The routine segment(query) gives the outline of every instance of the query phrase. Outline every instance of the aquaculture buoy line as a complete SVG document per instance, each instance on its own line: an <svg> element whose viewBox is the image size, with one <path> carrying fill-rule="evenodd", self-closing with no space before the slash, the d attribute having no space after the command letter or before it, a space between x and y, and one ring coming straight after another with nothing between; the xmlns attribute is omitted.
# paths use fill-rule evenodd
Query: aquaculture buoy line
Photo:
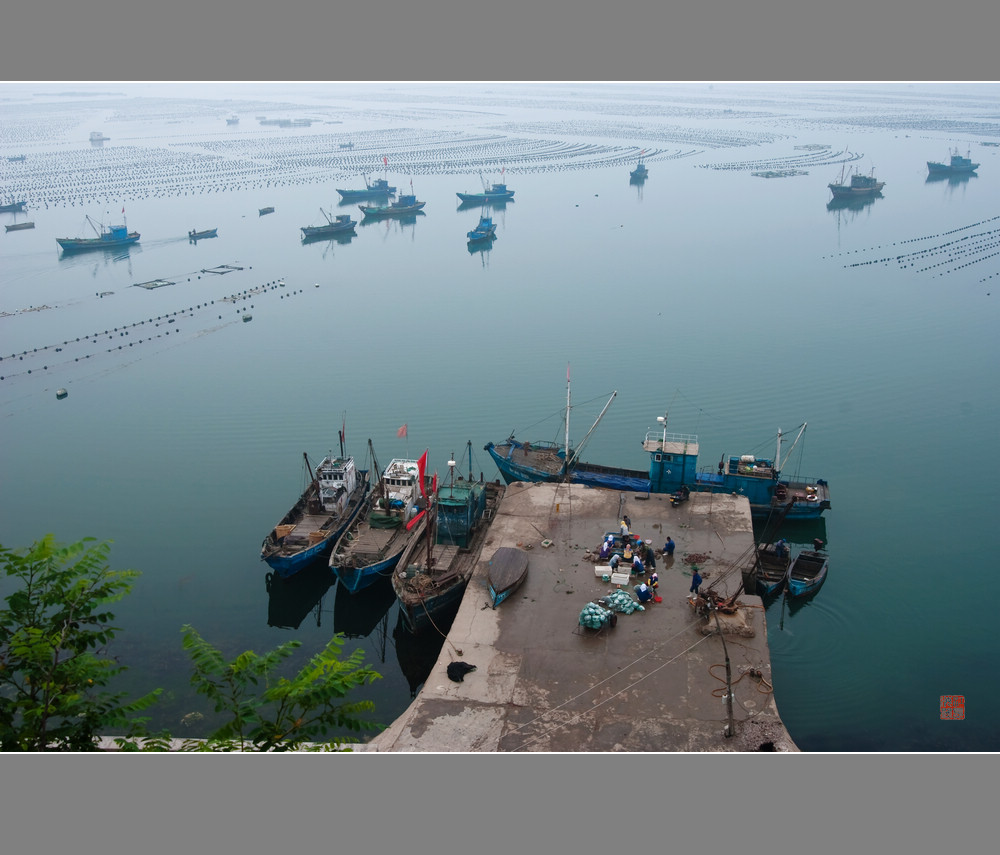
<svg viewBox="0 0 1000 855"><path fill-rule="evenodd" d="M746 171L756 170L754 176L760 172L783 173L787 171L788 175L809 174L806 172L789 170L800 170L806 167L812 168L847 163L862 159L865 154L846 150L834 153L829 150L830 146L825 146L820 150L810 146L805 153L778 158L713 164L701 164L702 168L709 168L715 170ZM785 176L765 175L763 177L783 177ZM795 148L806 148L800 145Z"/></svg>
<svg viewBox="0 0 1000 855"><path fill-rule="evenodd" d="M913 272L924 273L933 270L935 276L946 275L995 258L1000 259L1000 229L995 228L976 233L968 234L956 239L900 254L891 255L842 265L846 269L885 264L897 263L900 269L915 268L917 264L922 264ZM824 257L833 258L883 250L887 248L940 239L981 227L1000 220L1000 214L996 216L934 235L908 239L901 241ZM992 273L979 279L979 283L987 281L1000 273ZM931 259L936 257L941 259L931 263Z"/></svg>
<svg viewBox="0 0 1000 855"><path fill-rule="evenodd" d="M237 305L279 290L281 300L304 293L306 289L286 289L285 279L278 279L215 299L206 301L168 313L66 340L59 345L49 344L0 357L0 382L35 374L50 376L56 369L78 363L106 354L128 353L134 347L164 339L172 334L176 337L183 329L174 325L180 320L192 320L213 312L221 322L195 331L200 332L212 331L244 317L249 310L255 308L254 303L221 313L217 304ZM71 354L79 346L92 349L70 359ZM129 336L137 330L149 331L145 337L136 339ZM35 362L45 357L44 363L39 369ZM107 342L120 342L109 346Z"/></svg>

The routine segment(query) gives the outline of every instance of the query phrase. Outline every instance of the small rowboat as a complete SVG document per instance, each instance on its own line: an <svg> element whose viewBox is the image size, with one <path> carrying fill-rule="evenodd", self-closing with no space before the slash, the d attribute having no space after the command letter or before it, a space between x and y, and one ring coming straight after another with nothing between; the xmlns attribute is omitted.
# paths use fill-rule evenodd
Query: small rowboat
<svg viewBox="0 0 1000 855"><path fill-rule="evenodd" d="M189 240L196 241L200 239L211 238L217 237L217 228L214 228L201 231L192 230L188 232L188 236Z"/></svg>
<svg viewBox="0 0 1000 855"><path fill-rule="evenodd" d="M489 590L492 608L496 609L498 605L511 595L523 582L526 577L528 569L528 555L524 550L513 547L501 547L495 552L488 565Z"/></svg>
<svg viewBox="0 0 1000 855"><path fill-rule="evenodd" d="M791 565L787 579L787 593L793 597L800 597L815 592L822 584L826 577L828 568L828 556L818 551L804 550L796 556Z"/></svg>

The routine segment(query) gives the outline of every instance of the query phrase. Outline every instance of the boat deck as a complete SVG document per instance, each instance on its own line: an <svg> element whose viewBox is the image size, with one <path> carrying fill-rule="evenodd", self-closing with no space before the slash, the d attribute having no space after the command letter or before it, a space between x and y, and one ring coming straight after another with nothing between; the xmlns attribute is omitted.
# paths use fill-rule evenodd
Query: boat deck
<svg viewBox="0 0 1000 855"><path fill-rule="evenodd" d="M305 514L301 520L297 522L293 531L286 535L276 554L281 555L289 555L300 551L304 548L313 544L318 538L313 536L316 532L324 531L333 525L332 517L328 514L317 515Z"/></svg>
<svg viewBox="0 0 1000 855"><path fill-rule="evenodd" d="M392 541L408 534L402 526L395 528L374 528L365 523L357 528L351 530L351 540L342 545L342 551L336 554L335 560L338 566L361 566L379 560L384 555Z"/></svg>
<svg viewBox="0 0 1000 855"><path fill-rule="evenodd" d="M522 446L515 446L509 456L509 460L515 465L539 470L552 475L557 475L562 471L563 459L553 447L552 449L531 446L526 443ZM498 453L505 446L496 446Z"/></svg>

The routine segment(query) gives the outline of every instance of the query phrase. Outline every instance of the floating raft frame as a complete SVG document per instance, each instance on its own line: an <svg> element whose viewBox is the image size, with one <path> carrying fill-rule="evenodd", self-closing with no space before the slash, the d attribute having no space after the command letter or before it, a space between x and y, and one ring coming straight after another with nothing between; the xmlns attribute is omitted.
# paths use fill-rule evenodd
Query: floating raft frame
<svg viewBox="0 0 1000 855"><path fill-rule="evenodd" d="M236 271L240 271L244 269L243 267L235 265L224 264L210 269L202 269L200 273L212 273L222 275L229 272Z"/></svg>
<svg viewBox="0 0 1000 855"><path fill-rule="evenodd" d="M168 286L176 284L174 281L162 279L158 279L140 283L134 283L134 287L141 287L150 290L157 288Z"/></svg>

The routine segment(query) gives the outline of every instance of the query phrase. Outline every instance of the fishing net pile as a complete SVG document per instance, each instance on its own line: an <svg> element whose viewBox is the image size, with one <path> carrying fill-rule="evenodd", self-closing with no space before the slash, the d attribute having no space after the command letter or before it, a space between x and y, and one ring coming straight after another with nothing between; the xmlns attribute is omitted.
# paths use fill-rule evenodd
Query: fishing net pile
<svg viewBox="0 0 1000 855"><path fill-rule="evenodd" d="M592 602L587 604L581 612L579 618L579 625L593 629L599 629L608 621L612 614L612 612Z"/></svg>
<svg viewBox="0 0 1000 855"><path fill-rule="evenodd" d="M598 602L614 612L625 614L630 614L635 611L644 611L645 607L637 602L626 592L619 589L600 599Z"/></svg>

